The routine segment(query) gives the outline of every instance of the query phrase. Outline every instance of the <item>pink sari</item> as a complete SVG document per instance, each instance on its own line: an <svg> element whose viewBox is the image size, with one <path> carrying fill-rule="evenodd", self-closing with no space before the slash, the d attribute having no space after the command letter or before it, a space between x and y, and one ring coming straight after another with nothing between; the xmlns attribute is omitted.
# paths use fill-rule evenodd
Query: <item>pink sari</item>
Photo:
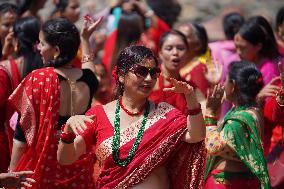
<svg viewBox="0 0 284 189"><path fill-rule="evenodd" d="M32 189L68 189L72 188L83 189L89 189L93 188L93 181L91 176L92 170L92 154L86 154L73 164L66 166L61 166L57 161L57 147L59 140L60 130L57 130L58 125L57 124L59 114L60 96L60 82L53 68L45 68L34 71L26 77L9 98L9 101L21 115L20 124L21 127L24 132L28 147L20 159L16 168L15 171L30 170L34 171L32 178L36 180L36 184L33 184Z"/></svg>
<svg viewBox="0 0 284 189"><path fill-rule="evenodd" d="M90 109L86 115L96 115L94 123L88 125L89 129L82 135L86 143L88 151L92 151L93 143L96 155L97 176L95 188L101 189L118 188L130 188L142 182L157 168L164 166L167 170L170 183L170 188L175 189L180 189L195 188L193 189L203 188L204 167L205 153L204 142L194 143L190 144L182 141L183 136L187 130L186 123L186 117L178 110L166 103L160 103L155 110L150 112L142 139L138 149L135 153L133 158L129 164L125 167L120 167L113 161L112 154L112 149L113 127L104 111L103 106L97 106ZM120 158L125 159L132 146L141 124L142 118L128 128L121 131L120 152Z"/></svg>

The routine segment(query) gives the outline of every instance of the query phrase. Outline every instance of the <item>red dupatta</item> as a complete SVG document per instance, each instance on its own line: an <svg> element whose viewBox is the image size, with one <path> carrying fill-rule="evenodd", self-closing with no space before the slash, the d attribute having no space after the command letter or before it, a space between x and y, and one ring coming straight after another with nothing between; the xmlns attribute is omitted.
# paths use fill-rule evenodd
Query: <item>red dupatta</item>
<svg viewBox="0 0 284 189"><path fill-rule="evenodd" d="M54 71L54 68L45 68L43 69L35 70L27 76L11 95L9 101L21 115L20 124L24 132L27 142L28 148L21 158L15 171L24 170L32 170L35 172L32 177L36 180L40 179L41 171L41 165L45 163L49 148L48 147L55 136L54 134L57 128L57 122L59 113L60 97L60 83L57 75Z"/></svg>
<svg viewBox="0 0 284 189"><path fill-rule="evenodd" d="M166 166L170 181L170 188L177 189L183 189L192 188L197 189L203 187L204 166L205 156L204 142L194 143L190 144L182 141L184 135L187 130L186 123L186 117L179 111L166 103L160 103L154 111L150 112L143 137L138 149L129 165L123 168L116 165L112 159L111 150L111 144L113 133L113 128L111 123L106 123L107 117L103 110L102 106L92 108L86 115L96 115L96 119L92 125L88 125L90 129L82 135L87 145L87 149L91 149L91 144L96 140L96 156L98 160L104 159L102 164L101 171L96 183L96 188L100 189L117 188L130 188L137 184L141 183L151 174L153 170L162 166ZM124 159L132 146L139 129L138 130L141 120L121 133L121 139L120 158Z"/></svg>

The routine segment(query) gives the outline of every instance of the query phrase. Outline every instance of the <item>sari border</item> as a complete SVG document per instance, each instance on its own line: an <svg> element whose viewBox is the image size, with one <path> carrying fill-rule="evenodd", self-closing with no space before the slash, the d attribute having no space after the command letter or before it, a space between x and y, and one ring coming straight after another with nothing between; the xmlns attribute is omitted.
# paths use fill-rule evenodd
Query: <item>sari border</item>
<svg viewBox="0 0 284 189"><path fill-rule="evenodd" d="M163 102L163 103L158 104L158 108L151 112L150 113L145 127L145 131L150 128L157 122L161 119L166 119L165 115L173 109L175 108L167 103ZM120 138L120 145L121 147L126 144L132 140L136 138L138 132L141 125L141 123L143 119L142 118L137 121L137 122L133 124L129 127L122 131ZM112 136L102 142L98 147L95 152L97 159L100 163L107 159L112 153L113 152L107 149L112 149L112 144L113 136Z"/></svg>

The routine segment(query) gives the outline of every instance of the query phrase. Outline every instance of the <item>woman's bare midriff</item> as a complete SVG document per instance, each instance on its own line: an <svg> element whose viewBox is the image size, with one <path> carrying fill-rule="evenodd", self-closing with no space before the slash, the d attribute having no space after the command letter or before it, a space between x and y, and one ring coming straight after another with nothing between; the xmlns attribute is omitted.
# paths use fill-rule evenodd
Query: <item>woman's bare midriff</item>
<svg viewBox="0 0 284 189"><path fill-rule="evenodd" d="M165 167L160 167L152 172L142 183L136 185L131 189L168 189L169 187L169 181L166 169Z"/></svg>
<svg viewBox="0 0 284 189"><path fill-rule="evenodd" d="M221 170L219 171L235 172L249 172L250 170L241 162L232 160L224 159L220 159L216 165L215 165L214 169Z"/></svg>

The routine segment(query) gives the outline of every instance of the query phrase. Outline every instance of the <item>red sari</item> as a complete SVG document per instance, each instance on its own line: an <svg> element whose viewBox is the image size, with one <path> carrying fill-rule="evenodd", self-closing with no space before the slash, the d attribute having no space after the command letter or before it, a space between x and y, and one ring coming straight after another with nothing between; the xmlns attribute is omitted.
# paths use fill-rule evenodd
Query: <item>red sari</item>
<svg viewBox="0 0 284 189"><path fill-rule="evenodd" d="M86 115L96 115L94 122L88 125L88 129L82 134L87 147L87 152L92 151L92 145L94 145L97 169L98 170L95 188L99 189L130 188L142 182L157 168L163 166L167 169L171 189L179 189L192 188L197 189L203 187L204 165L205 155L204 142L194 143L190 144L182 141L184 135L187 130L186 117L178 110L166 103L160 103L149 115L141 142L130 163L125 167L121 167L116 164L112 157L112 141L114 130L102 106L95 106L88 111ZM126 158L135 140L143 118L140 119L129 127L121 131L120 138L121 138L120 157L122 159Z"/></svg>
<svg viewBox="0 0 284 189"><path fill-rule="evenodd" d="M57 123L59 115L60 99L60 82L53 68L45 68L34 71L26 77L10 97L9 100L14 106L21 116L20 125L24 132L27 143L27 149L22 156L19 161L15 171L30 170L34 171L32 178L36 180L36 184L33 184L32 188L54 189L87 188L93 188L92 177L91 179L92 163L91 154L86 154L73 164L68 166L61 166L57 161L56 156L59 139L60 130L57 130Z"/></svg>
<svg viewBox="0 0 284 189"><path fill-rule="evenodd" d="M12 144L13 135L13 131L9 126L8 121L9 116L11 116L12 112L12 111L10 107L7 102L8 97L17 86L20 82L20 76L17 65L13 59L10 59L12 60L2 62L0 65L0 154L1 152L0 161L0 172L6 172L8 168L10 161L10 155Z"/></svg>

